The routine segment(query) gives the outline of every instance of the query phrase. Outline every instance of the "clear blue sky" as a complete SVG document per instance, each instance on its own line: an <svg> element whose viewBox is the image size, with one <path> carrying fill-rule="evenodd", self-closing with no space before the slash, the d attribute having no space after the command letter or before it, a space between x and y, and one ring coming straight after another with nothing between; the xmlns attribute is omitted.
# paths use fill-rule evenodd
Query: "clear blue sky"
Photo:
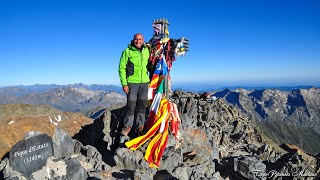
<svg viewBox="0 0 320 180"><path fill-rule="evenodd" d="M121 52L125 49L135 33L140 32L145 35L146 40L150 39L153 33L152 24L153 19L165 17L169 20L170 37L175 38L186 37L190 39L190 50L184 57L180 57L175 61L171 72L173 83L191 83L200 82L215 84L240 85L258 85L262 84L281 85L320 85L320 1L298 0L235 0L159 1L141 0L137 1L75 0L0 0L0 86L15 85L50 84L69 84L81 82L87 84L109 84L120 85L117 69Z"/></svg>

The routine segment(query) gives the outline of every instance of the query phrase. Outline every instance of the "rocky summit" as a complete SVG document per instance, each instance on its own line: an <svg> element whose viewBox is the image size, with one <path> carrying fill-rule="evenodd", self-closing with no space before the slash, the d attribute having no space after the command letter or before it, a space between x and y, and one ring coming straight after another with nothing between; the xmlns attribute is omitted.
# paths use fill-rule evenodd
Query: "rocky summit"
<svg viewBox="0 0 320 180"><path fill-rule="evenodd" d="M320 164L319 157L307 153L297 145L287 143L280 146L267 137L253 122L253 117L249 116L241 111L235 106L231 105L222 98L214 99L209 99L201 94L179 91L175 91L172 96L172 100L177 104L182 122L180 129L182 139L176 141L171 134L170 136L159 168L150 168L148 164L144 159L146 144L134 151L124 147L120 140L121 123L125 110L124 104L119 104L93 112L95 119L89 124L82 126L78 133L70 137L69 133L56 128L51 140L36 133L30 133L35 135L27 135L25 139L12 147L9 153L0 163L1 176L5 179L21 178L34 179L168 179L315 179L320 177ZM17 167L11 165L20 160L29 167ZM35 160L43 163L43 167L30 166ZM42 139L41 144L35 144L34 138Z"/></svg>

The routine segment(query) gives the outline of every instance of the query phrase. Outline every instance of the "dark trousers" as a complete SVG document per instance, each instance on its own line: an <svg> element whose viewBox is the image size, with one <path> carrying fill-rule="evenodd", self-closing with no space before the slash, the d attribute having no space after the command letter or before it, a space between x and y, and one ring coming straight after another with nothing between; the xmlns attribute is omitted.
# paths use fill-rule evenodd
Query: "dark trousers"
<svg viewBox="0 0 320 180"><path fill-rule="evenodd" d="M137 114L135 124L135 126L139 127L144 126L145 121L146 109L148 98L148 83L128 83L129 91L127 95L127 111L124 120L124 126L127 127L132 127L134 122L135 117L134 119L135 111Z"/></svg>

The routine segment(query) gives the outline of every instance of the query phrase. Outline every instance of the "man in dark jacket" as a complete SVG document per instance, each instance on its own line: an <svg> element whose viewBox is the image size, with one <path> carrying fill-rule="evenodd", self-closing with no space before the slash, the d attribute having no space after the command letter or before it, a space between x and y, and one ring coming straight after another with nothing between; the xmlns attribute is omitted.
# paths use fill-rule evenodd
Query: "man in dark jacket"
<svg viewBox="0 0 320 180"><path fill-rule="evenodd" d="M124 126L122 130L123 135L127 136L131 130L134 122L134 116L136 111L137 115L135 125L138 128L134 130L140 135L144 127L146 110L147 103L148 89L149 77L147 68L149 56L149 50L144 44L144 38L142 34L138 33L139 34L135 34L133 39L126 49L123 52L120 59L119 68L119 74L121 83L123 90L127 95L127 111L125 115L124 122Z"/></svg>

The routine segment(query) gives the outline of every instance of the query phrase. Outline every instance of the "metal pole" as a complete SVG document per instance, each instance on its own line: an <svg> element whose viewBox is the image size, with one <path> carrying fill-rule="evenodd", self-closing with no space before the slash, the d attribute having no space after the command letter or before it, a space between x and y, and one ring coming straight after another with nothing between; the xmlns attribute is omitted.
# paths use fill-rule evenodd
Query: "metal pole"
<svg viewBox="0 0 320 180"><path fill-rule="evenodd" d="M170 93L169 88L169 71L168 71L166 76L165 79L165 88L166 98L168 101L170 97L169 96L169 91ZM163 29L164 37L167 38L168 38L168 34L166 33L168 30L168 24L169 24L168 20L163 18L163 22L162 20L163 26L162 25ZM168 58L167 56L166 58Z"/></svg>
<svg viewBox="0 0 320 180"><path fill-rule="evenodd" d="M169 91L170 93L169 88L169 81L168 83L169 79L169 72L168 72L165 78L165 88L166 98L168 101L170 97L169 96Z"/></svg>

